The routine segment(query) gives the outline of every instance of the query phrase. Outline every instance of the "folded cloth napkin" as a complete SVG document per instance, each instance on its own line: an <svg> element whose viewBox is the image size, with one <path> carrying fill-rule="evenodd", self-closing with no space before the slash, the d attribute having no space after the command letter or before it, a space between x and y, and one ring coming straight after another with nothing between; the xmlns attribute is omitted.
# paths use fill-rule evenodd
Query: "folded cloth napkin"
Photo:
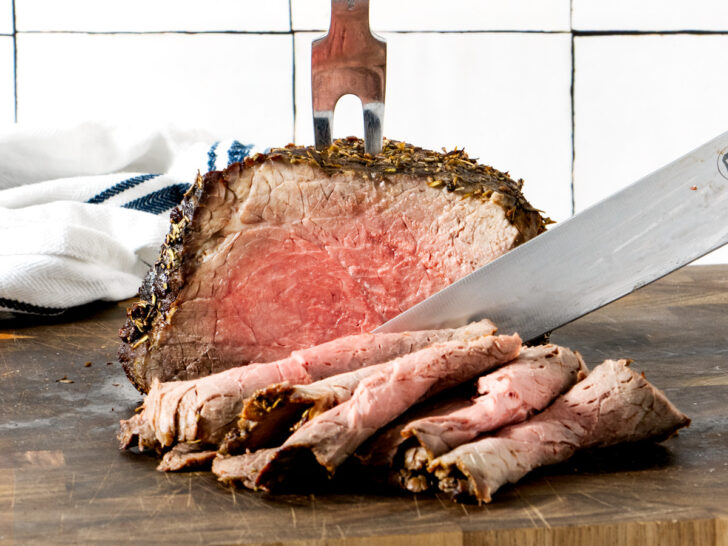
<svg viewBox="0 0 728 546"><path fill-rule="evenodd" d="M119 300L134 296L151 264L155 261L169 226L169 212L179 202L198 172L221 169L258 151L255 146L232 139L217 141L202 132L168 128L162 129L128 128L99 123L85 123L77 126L53 131L14 127L0 134L0 312L46 315L58 315L70 308L97 300Z"/></svg>

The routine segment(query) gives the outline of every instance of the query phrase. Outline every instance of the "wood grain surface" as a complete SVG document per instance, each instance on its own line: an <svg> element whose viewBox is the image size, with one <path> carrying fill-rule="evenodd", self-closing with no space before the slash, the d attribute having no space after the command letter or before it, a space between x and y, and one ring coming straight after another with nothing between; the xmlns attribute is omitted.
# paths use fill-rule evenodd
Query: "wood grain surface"
<svg viewBox="0 0 728 546"><path fill-rule="evenodd" d="M353 545L556 545L728 545L728 266L688 267L553 333L553 341L581 351L591 367L607 357L627 357L694 420L688 430L660 445L625 446L579 455L565 464L539 470L515 486L503 487L488 506L458 505L440 496L339 491L307 496L273 496L224 488L207 472L164 474L155 471L156 458L117 450L116 434L119 419L129 417L142 399L125 378L115 358L118 329L123 321L124 305L109 304L86 307L65 318L51 320L19 319L0 321L0 544L90 543L156 543Z"/></svg>

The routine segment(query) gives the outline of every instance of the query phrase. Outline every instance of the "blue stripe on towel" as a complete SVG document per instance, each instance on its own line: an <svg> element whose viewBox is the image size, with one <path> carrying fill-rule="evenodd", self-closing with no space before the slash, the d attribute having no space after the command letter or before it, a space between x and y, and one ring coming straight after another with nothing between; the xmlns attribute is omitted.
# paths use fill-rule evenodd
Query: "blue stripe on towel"
<svg viewBox="0 0 728 546"><path fill-rule="evenodd" d="M253 145L245 145L234 139L228 150L228 165L233 163L242 161L244 158L248 157Z"/></svg>
<svg viewBox="0 0 728 546"><path fill-rule="evenodd" d="M125 180L114 185L93 197L88 200L87 203L97 204L101 203L114 196L120 193L136 186L144 182L160 176L159 174L145 174Z"/></svg>
<svg viewBox="0 0 728 546"><path fill-rule="evenodd" d="M215 142L211 147L208 153L208 171L214 171L217 158L216 150L218 146L219 142Z"/></svg>
<svg viewBox="0 0 728 546"><path fill-rule="evenodd" d="M123 208L138 210L155 214L160 214L172 208L181 202L184 194L189 188L191 184L179 183L158 190L122 205Z"/></svg>
<svg viewBox="0 0 728 546"><path fill-rule="evenodd" d="M0 309L6 309L12 312L17 312L40 315L53 316L60 315L69 309L67 308L60 308L39 306L13 299L9 299L0 297Z"/></svg>

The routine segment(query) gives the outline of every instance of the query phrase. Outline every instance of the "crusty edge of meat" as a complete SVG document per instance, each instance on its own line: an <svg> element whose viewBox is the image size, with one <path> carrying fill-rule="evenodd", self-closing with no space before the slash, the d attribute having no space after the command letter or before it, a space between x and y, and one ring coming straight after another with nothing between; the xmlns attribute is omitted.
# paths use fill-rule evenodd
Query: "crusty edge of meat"
<svg viewBox="0 0 728 546"><path fill-rule="evenodd" d="M139 293L139 299L127 309L127 320L119 331L122 342L118 352L118 357L129 379L140 392L147 393L150 386L146 381L143 367L146 353L154 349L153 331L171 323L176 307L175 302L189 272L196 249L191 246L192 235L201 230L200 223L204 221L198 211L203 208L210 193L210 188L236 180L244 170L267 161L287 161L292 164L304 163L329 175L344 172L357 173L364 177L378 176L384 178L405 174L421 176L428 186L450 192L460 192L464 197L491 201L504 208L507 219L519 230L516 246L530 239L545 230L545 226L550 220L543 218L537 209L532 207L521 193L522 180L514 181L508 175L469 158L463 150L454 150L444 154L427 150L404 143L385 139L382 153L372 156L364 153L363 141L354 137L337 141L326 150L290 145L284 148L275 148L266 154L256 154L230 166L223 171L212 171L203 177L198 174L196 181L186 193L180 205L171 211L170 230L161 248L159 257L143 281Z"/></svg>
<svg viewBox="0 0 728 546"><path fill-rule="evenodd" d="M118 332L122 342L118 351L118 357L128 378L140 392L147 393L150 387L145 381L145 374L139 367L148 351L153 348L149 333L171 321L176 309L175 301L184 284L187 275L186 258L190 253L189 242L197 228L194 222L199 222L197 211L205 204L211 187L223 182L227 174L213 171L203 177L198 174L194 184L189 188L180 204L170 212L170 229L162 245L158 259L147 274L139 290L139 300L133 303L127 310L127 320ZM235 164L228 168L229 174L240 170L240 164Z"/></svg>

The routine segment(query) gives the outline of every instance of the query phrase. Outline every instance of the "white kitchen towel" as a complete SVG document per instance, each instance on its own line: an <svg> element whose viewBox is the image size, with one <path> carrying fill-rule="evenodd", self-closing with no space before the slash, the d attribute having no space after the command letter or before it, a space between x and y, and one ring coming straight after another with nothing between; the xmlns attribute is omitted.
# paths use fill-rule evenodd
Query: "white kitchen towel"
<svg viewBox="0 0 728 546"><path fill-rule="evenodd" d="M216 141L209 135L193 130L119 127L103 123L85 123L74 127L51 130L15 127L0 133L0 312L57 315L68 309L97 300L119 300L134 296L150 266L155 260L169 225L169 212L179 201L198 173L221 169L260 150L251 144L231 139Z"/></svg>

